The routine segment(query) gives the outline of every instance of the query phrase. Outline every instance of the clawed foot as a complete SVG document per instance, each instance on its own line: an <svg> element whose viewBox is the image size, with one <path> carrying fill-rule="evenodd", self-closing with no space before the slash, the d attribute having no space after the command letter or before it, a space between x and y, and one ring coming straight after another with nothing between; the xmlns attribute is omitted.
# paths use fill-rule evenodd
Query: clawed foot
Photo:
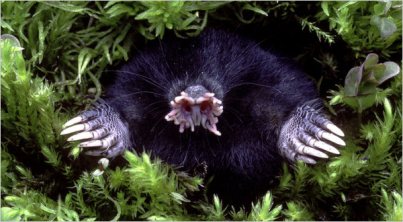
<svg viewBox="0 0 403 222"><path fill-rule="evenodd" d="M130 137L127 126L121 121L119 114L108 105L104 103L95 108L84 112L80 115L70 120L63 125L63 129L60 135L74 134L66 140L71 142L76 141L80 141L79 147L86 149L85 154L93 156L102 156L108 158L116 157L124 152L124 150L130 147Z"/></svg>
<svg viewBox="0 0 403 222"><path fill-rule="evenodd" d="M344 137L344 133L334 124L320 113L314 103L307 103L297 109L290 119L284 124L281 130L279 138L278 145L281 154L292 161L301 160L309 164L316 164L316 158L326 158L330 157L325 153L340 154L337 148L333 144L341 146L345 146L345 142L339 137Z"/></svg>

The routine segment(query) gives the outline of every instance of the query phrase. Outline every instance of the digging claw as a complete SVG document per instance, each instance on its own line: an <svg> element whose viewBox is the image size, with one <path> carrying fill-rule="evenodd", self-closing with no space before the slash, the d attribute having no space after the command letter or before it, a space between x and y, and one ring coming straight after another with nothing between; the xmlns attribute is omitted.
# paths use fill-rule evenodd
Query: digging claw
<svg viewBox="0 0 403 222"><path fill-rule="evenodd" d="M91 132L82 132L68 138L67 141L71 142L72 141L76 141L88 139L94 139L93 133Z"/></svg>
<svg viewBox="0 0 403 222"><path fill-rule="evenodd" d="M83 124L78 124L80 125L75 125L67 128L62 131L60 135L64 135L69 134L76 132L82 131L85 130L85 125Z"/></svg>
<svg viewBox="0 0 403 222"><path fill-rule="evenodd" d="M330 123L325 126L327 130L328 129L331 132L338 135L339 136L344 137L344 134L342 130L335 125L331 123Z"/></svg>
<svg viewBox="0 0 403 222"><path fill-rule="evenodd" d="M76 117L70 120L63 125L63 128L67 128L66 127L74 125L83 121L83 117L81 116L77 116L79 117Z"/></svg>
<svg viewBox="0 0 403 222"><path fill-rule="evenodd" d="M322 133L319 137L326 139L341 146L345 146L346 145L344 141L340 138L333 134L326 132L322 132Z"/></svg>
<svg viewBox="0 0 403 222"><path fill-rule="evenodd" d="M63 129L61 135L73 134L66 140L70 142L77 141L82 142L78 145L86 149L85 154L93 156L101 156L109 158L115 157L123 153L125 149L130 147L130 137L127 126L122 121L118 113L106 104L101 104L94 109L83 112L82 114L70 120L63 125Z"/></svg>
<svg viewBox="0 0 403 222"><path fill-rule="evenodd" d="M346 146L345 142L340 137L344 136L342 130L335 125L318 111L309 105L303 105L297 109L288 121L286 121L281 130L278 142L278 147L282 155L292 161L301 160L309 164L315 164L316 162L315 158L321 158L325 159L329 157L327 153L339 155L340 151L333 145Z"/></svg>

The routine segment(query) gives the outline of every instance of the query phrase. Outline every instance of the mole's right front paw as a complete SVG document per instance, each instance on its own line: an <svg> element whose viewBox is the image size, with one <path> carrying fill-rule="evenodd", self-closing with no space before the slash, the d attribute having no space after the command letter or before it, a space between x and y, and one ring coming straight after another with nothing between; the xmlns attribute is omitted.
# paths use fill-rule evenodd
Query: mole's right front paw
<svg viewBox="0 0 403 222"><path fill-rule="evenodd" d="M80 115L70 120L63 125L63 130L60 135L74 134L67 139L67 141L80 141L79 146L88 149L85 154L93 156L103 156L109 158L115 157L123 153L125 149L130 148L130 137L128 128L122 121L119 114L108 105L104 103L95 108L84 112Z"/></svg>

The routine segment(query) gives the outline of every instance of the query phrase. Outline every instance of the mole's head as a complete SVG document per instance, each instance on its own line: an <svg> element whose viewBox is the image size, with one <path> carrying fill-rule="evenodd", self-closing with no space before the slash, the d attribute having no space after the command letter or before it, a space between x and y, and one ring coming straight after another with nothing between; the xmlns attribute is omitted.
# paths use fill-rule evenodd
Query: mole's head
<svg viewBox="0 0 403 222"><path fill-rule="evenodd" d="M170 101L171 111L164 117L168 121L173 121L175 125L179 125L179 132L183 133L185 129L189 128L193 133L195 126L201 126L206 129L218 136L222 134L217 129L218 118L223 112L222 101L218 98L217 98L215 93L208 90L203 86L198 84L194 84L196 85L191 85L185 88L180 94Z"/></svg>

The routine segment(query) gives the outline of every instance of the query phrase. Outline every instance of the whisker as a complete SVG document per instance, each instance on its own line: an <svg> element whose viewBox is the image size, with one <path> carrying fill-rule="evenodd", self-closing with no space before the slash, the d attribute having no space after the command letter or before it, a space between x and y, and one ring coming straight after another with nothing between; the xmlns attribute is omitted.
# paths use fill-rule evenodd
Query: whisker
<svg viewBox="0 0 403 222"><path fill-rule="evenodd" d="M174 77L174 75L172 70L169 64L168 65L168 61L166 57L166 54L162 46L162 42L161 39L159 39L159 43L160 49L162 53L161 53L164 58L165 62L165 63L170 74L173 79Z"/></svg>
<svg viewBox="0 0 403 222"><path fill-rule="evenodd" d="M241 116L240 112L235 109L230 107L226 107L225 110L232 114L242 123L243 123L243 120Z"/></svg>
<svg viewBox="0 0 403 222"><path fill-rule="evenodd" d="M184 166L186 162L189 151L191 149L192 139L192 134L190 134L189 137L189 141L187 142L188 146L187 144L186 155L184 157L182 163L181 161L182 166Z"/></svg>
<svg viewBox="0 0 403 222"><path fill-rule="evenodd" d="M180 164L181 167L184 167L187 159L188 158L189 148L186 150L186 152L183 159ZM189 143L190 145L190 142Z"/></svg>
<svg viewBox="0 0 403 222"><path fill-rule="evenodd" d="M158 93L150 91L136 91L138 92L129 93L124 95L120 95L116 98L107 100L110 102L113 102L117 100L121 99L125 97L131 96L139 94L151 94L164 97L165 95Z"/></svg>
<svg viewBox="0 0 403 222"><path fill-rule="evenodd" d="M233 130L233 129L229 123L224 116L220 118L221 123L225 124L227 128L229 128L232 132Z"/></svg>
<svg viewBox="0 0 403 222"><path fill-rule="evenodd" d="M162 101L157 101L148 105L145 107L144 108L145 111L147 111L147 109L155 105L157 105L161 103L168 103L166 101L160 100Z"/></svg>
<svg viewBox="0 0 403 222"><path fill-rule="evenodd" d="M252 44L246 47L241 53L237 54L237 56L235 58L231 59L231 61L227 64L225 65L228 66L233 65L237 65L239 62L239 58L241 58L245 56L243 55L251 49L257 47L265 41L266 40L262 40L258 42L257 42L254 44ZM222 76L224 76L223 74Z"/></svg>
<svg viewBox="0 0 403 222"><path fill-rule="evenodd" d="M146 112L149 113L153 113L157 110L161 110L161 108L162 107L158 106ZM157 112L161 114L161 117L162 115L165 119L165 115L169 112L168 110L166 113L162 111Z"/></svg>
<svg viewBox="0 0 403 222"><path fill-rule="evenodd" d="M125 73L136 76L141 77L143 80L159 89L164 90L162 91L167 91L167 90L166 86L160 84L156 82L151 78L147 76L142 75L137 73L127 71L117 70L104 70L104 72L116 72Z"/></svg>
<svg viewBox="0 0 403 222"><path fill-rule="evenodd" d="M161 120L165 120L164 116L163 116L157 121L156 122L152 127L151 126L150 132L154 132L154 131L157 126L161 121ZM164 125L166 126L162 128L160 132L155 134L156 135L161 135L161 134L168 126L169 125Z"/></svg>
<svg viewBox="0 0 403 222"><path fill-rule="evenodd" d="M280 93L282 92L275 87L270 86L262 84L255 83L251 82L244 82L242 83L241 83L232 87L225 92L224 94L226 94L235 88L242 86L248 85L257 86L261 87L270 88L277 91L279 93Z"/></svg>

